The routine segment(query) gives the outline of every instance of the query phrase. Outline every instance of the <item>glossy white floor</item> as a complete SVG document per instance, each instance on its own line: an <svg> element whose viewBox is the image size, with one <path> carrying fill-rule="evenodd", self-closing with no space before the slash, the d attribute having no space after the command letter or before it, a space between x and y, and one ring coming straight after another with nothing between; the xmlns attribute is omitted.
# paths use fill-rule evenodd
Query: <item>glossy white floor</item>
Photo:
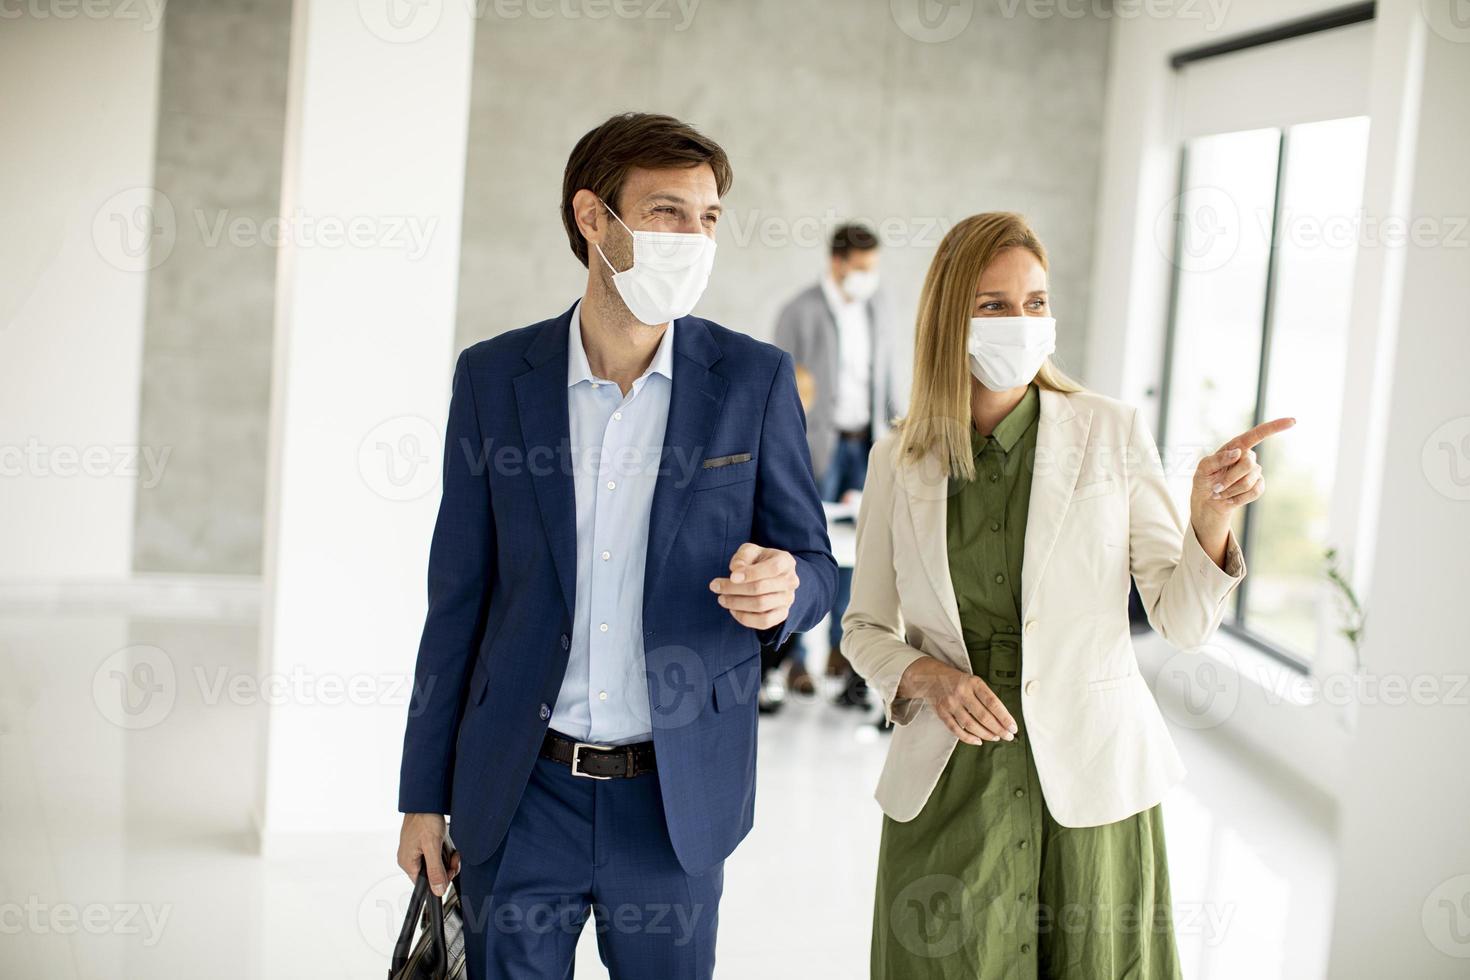
<svg viewBox="0 0 1470 980"><path fill-rule="evenodd" d="M249 614L175 601L144 611L118 607L0 608L0 976L23 978L381 978L408 887L392 868L393 837L325 837L312 852L289 859L263 859L252 852L248 813L257 784L260 699L224 694L220 679L253 675L256 630ZM870 794L887 743L850 713L819 703L796 703L762 725L757 829L728 863L716 975L730 979L865 978L879 814ZM1214 736L1177 732L1192 776L1165 804L1178 928L1187 976L1195 980L1323 977L1332 889L1330 813ZM133 663L128 681L174 700L163 718L147 716L161 702L135 698L119 710L115 652L141 643L166 650L178 679L172 695ZM603 976L590 929L580 947L578 976Z"/></svg>

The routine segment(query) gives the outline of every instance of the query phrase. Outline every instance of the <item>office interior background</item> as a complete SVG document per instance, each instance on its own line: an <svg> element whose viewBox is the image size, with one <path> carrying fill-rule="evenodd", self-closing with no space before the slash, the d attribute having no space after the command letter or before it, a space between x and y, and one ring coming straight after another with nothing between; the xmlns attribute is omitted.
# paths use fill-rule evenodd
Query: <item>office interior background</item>
<svg viewBox="0 0 1470 980"><path fill-rule="evenodd" d="M410 886L394 865L397 779L452 366L463 346L565 310L586 276L567 250L557 205L565 158L579 135L617 110L668 111L722 142L736 170L702 315L767 340L780 304L822 274L831 228L854 218L875 228L905 387L918 287L941 236L958 218L987 209L1026 213L1049 248L1060 363L1089 387L1142 406L1167 456L1286 413L1301 423L1262 450L1271 492L1238 530L1252 571L1209 647L1178 652L1148 633L1136 637L1139 660L1191 769L1164 805L1184 973L1197 980L1470 977L1470 659L1464 620L1470 571L1470 9L1460 0L1348 5L1298 0L172 0L17 0L0 3L0 498L0 975L49 978L383 976ZM887 743L867 718L831 707L826 690L762 722L756 830L728 862L717 976L865 977L880 813L870 796ZM578 972L601 975L589 929Z"/></svg>

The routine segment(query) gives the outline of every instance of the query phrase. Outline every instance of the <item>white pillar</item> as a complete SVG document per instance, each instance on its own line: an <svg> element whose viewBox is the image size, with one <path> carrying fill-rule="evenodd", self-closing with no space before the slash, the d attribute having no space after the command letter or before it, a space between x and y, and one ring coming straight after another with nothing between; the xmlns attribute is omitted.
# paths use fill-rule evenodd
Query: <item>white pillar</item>
<svg viewBox="0 0 1470 980"><path fill-rule="evenodd" d="M261 648L269 721L259 827L264 850L286 849L303 834L383 831L396 825L397 772L409 685L424 610L427 549L438 500L440 443L451 374L473 34L473 4L403 4L388 0L295 0L282 195L283 239L278 276Z"/></svg>
<svg viewBox="0 0 1470 980"><path fill-rule="evenodd" d="M171 207L152 191L161 39L161 4L141 3L124 8L90 5L6 4L0 11L0 211L7 227L0 237L0 564L0 587L49 588L69 582L114 583L131 575L135 492L140 479L157 479L156 466L166 465L166 447L150 447L139 475L138 415L147 271L167 259L176 230Z"/></svg>
<svg viewBox="0 0 1470 980"><path fill-rule="evenodd" d="M1387 372L1390 380L1381 456L1382 481L1378 523L1374 531L1364 659L1366 672L1376 681L1361 706L1340 803L1339 878L1329 976L1345 979L1464 977L1470 969L1470 765L1464 756L1470 741L1470 646L1466 631L1465 595L1470 570L1470 411L1465 365L1470 365L1470 188L1463 169L1470 150L1463 95L1470 90L1470 23L1451 17L1454 0L1379 3L1374 75L1382 89L1374 105L1374 139L1391 138L1391 164L1369 173L1368 204L1400 200L1418 230L1357 298L1369 298L1398 324Z"/></svg>

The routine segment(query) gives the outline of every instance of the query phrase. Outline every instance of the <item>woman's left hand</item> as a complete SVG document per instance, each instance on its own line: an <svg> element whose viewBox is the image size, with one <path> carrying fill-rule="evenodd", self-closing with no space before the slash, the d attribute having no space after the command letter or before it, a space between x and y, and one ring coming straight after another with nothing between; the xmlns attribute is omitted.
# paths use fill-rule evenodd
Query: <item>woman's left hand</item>
<svg viewBox="0 0 1470 980"><path fill-rule="evenodd" d="M1265 482L1253 448L1268 437L1294 426L1296 419L1287 417L1263 423L1228 441L1217 451L1201 460L1196 470L1190 499L1191 523L1201 545L1216 563L1223 566L1230 522L1237 509L1261 497L1265 489Z"/></svg>

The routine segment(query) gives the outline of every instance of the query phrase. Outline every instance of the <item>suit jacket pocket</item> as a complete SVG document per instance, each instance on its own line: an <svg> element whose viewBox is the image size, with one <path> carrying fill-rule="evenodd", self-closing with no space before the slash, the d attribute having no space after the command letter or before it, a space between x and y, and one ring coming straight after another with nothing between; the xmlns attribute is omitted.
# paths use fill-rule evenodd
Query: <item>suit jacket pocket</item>
<svg viewBox="0 0 1470 980"><path fill-rule="evenodd" d="M754 479L756 475L756 463L751 453L742 453L705 460L695 478L694 490L699 491Z"/></svg>
<svg viewBox="0 0 1470 980"><path fill-rule="evenodd" d="M1109 477L1102 480L1082 485L1076 488L1070 501L1074 503L1114 492L1117 488L1119 481L1115 478Z"/></svg>

